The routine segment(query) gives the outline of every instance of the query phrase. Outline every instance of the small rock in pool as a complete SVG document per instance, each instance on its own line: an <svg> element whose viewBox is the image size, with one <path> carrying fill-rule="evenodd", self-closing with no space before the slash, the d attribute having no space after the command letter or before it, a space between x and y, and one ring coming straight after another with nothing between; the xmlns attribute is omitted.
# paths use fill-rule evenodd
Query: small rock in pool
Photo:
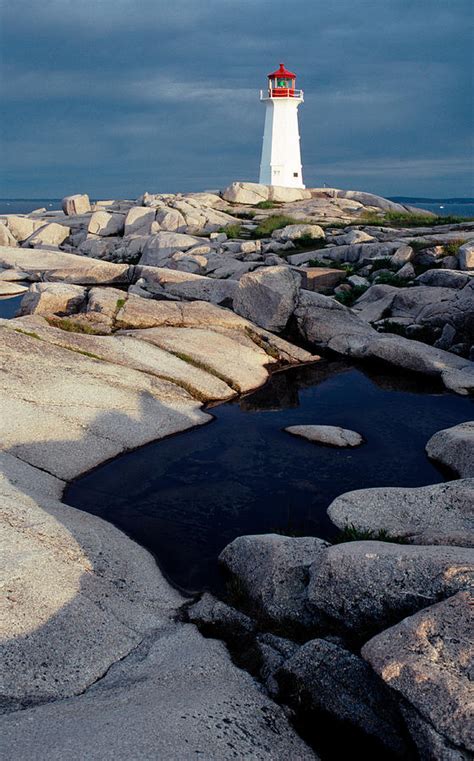
<svg viewBox="0 0 474 761"><path fill-rule="evenodd" d="M338 426L318 425L295 425L284 428L284 430L291 434L305 438L310 441L336 447L355 447L363 444L363 437L357 432L342 428Z"/></svg>

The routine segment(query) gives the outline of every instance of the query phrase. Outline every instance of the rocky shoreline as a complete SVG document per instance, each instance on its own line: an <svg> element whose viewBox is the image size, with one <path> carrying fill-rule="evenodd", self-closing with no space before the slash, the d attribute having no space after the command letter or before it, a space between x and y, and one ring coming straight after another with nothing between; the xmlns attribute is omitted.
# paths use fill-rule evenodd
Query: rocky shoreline
<svg viewBox="0 0 474 761"><path fill-rule="evenodd" d="M287 716L319 716L321 711L364 732L400 758L416 751L421 758L467 759L472 748L467 711L470 591L473 575L474 436L471 422L440 432L427 443L427 455L457 476L456 481L416 489L380 488L340 495L327 510L340 529L351 527L362 538L331 546L319 539L269 535L237 538L221 555L233 595L223 602L206 595L192 606L166 582L150 555L111 525L60 502L65 483L118 453L208 421L203 404L224 401L263 385L270 369L318 361L318 352L332 352L438 378L449 390L465 395L473 392L474 222L399 227L414 210L363 192L322 189L301 192L236 182L221 194L144 195L137 201L90 202L86 195L64 198L63 211L3 216L0 222L0 283L24 293L19 318L0 321L2 373L2 526L7 550L3 706L2 730L17 750L9 757L104 758L104 747L115 757L150 757L192 758L198 750L210 758L315 758L314 752L296 733ZM224 639L240 667L234 665L224 645L211 638ZM281 334L299 335L297 346Z"/></svg>

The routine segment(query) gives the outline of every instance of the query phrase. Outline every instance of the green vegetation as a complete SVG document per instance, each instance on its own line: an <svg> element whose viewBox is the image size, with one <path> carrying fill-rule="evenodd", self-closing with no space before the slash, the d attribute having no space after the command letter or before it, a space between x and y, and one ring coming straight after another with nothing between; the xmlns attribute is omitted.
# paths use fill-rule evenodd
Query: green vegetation
<svg viewBox="0 0 474 761"><path fill-rule="evenodd" d="M446 256L457 256L458 254L459 248L463 245L465 241L461 239L456 239L449 242L443 245L443 249Z"/></svg>
<svg viewBox="0 0 474 761"><path fill-rule="evenodd" d="M326 246L326 242L325 238L317 237L318 238L313 237L309 234L305 234L298 238L292 241L294 243L296 250L315 250L322 249Z"/></svg>
<svg viewBox="0 0 474 761"><path fill-rule="evenodd" d="M242 227L239 223L235 223L219 228L218 232L226 234L228 238L240 238L242 235Z"/></svg>
<svg viewBox="0 0 474 761"><path fill-rule="evenodd" d="M409 241L409 245L413 250L415 254L419 253L427 248L431 247L431 243L428 241L416 239Z"/></svg>
<svg viewBox="0 0 474 761"><path fill-rule="evenodd" d="M233 380L220 373L214 368L204 362L194 358L189 354L179 351L172 351L168 349L172 354L187 363L202 370L215 377L221 380L229 386L236 392L241 393L241 390Z"/></svg>
<svg viewBox="0 0 474 761"><path fill-rule="evenodd" d="M102 335L102 332L85 323L77 322L71 319L54 317L46 317L47 322L53 327L56 327L67 332L71 332L83 334L98 335Z"/></svg>
<svg viewBox="0 0 474 761"><path fill-rule="evenodd" d="M372 273L382 269L392 269L393 268L391 257L382 257L384 258L373 260L372 263Z"/></svg>
<svg viewBox="0 0 474 761"><path fill-rule="evenodd" d="M288 225L299 224L305 223L288 215L272 215L261 221L254 232L255 237L258 238L271 237L271 235L274 230L281 229Z"/></svg>
<svg viewBox="0 0 474 761"><path fill-rule="evenodd" d="M255 205L255 208L260 209L271 209L279 207L277 206L279 205L275 202L270 200L264 200Z"/></svg>
<svg viewBox="0 0 474 761"><path fill-rule="evenodd" d="M385 212L367 212L363 214L357 219L357 223L380 225L396 227L430 227L448 224L455 224L474 220L469 217L449 216L444 217L436 216L430 216L429 214L391 211Z"/></svg>
<svg viewBox="0 0 474 761"><path fill-rule="evenodd" d="M257 212L250 210L246 211L239 211L233 212L232 216L236 217L243 220L253 220Z"/></svg>
<svg viewBox="0 0 474 761"><path fill-rule="evenodd" d="M362 286L358 286L352 287L351 291L346 291L335 294L335 299L340 303L346 306L351 307L360 296L367 290L369 286Z"/></svg>
<svg viewBox="0 0 474 761"><path fill-rule="evenodd" d="M407 287L409 282L409 281L405 279L398 276L397 274L384 272L379 275L373 282L373 284L386 284L401 288Z"/></svg>
<svg viewBox="0 0 474 761"><path fill-rule="evenodd" d="M265 351L268 355L277 360L280 360L281 358L280 352L270 342L265 336L261 336L249 326L244 326L244 330L249 337L254 343Z"/></svg>
<svg viewBox="0 0 474 761"><path fill-rule="evenodd" d="M118 298L116 304L116 309L117 313L125 304L127 299L123 298Z"/></svg>
<svg viewBox="0 0 474 761"><path fill-rule="evenodd" d="M377 531L370 530L358 529L352 524L347 524L340 532L337 537L333 540L333 544L355 541L366 541L370 540L383 541L402 544L407 543L403 538L391 536L386 529L381 529Z"/></svg>
<svg viewBox="0 0 474 761"><path fill-rule="evenodd" d="M87 351L72 347L68 346L63 347L74 352L96 360L103 361L103 358L93 353Z"/></svg>
<svg viewBox="0 0 474 761"><path fill-rule="evenodd" d="M20 328L15 328L14 331L21 334L40 340L43 340L36 332L30 331L25 330Z"/></svg>

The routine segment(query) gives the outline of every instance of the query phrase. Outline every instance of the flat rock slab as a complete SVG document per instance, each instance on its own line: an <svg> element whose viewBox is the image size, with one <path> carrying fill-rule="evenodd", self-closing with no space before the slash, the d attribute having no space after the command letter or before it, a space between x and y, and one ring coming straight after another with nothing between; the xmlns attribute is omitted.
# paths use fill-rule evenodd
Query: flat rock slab
<svg viewBox="0 0 474 761"><path fill-rule="evenodd" d="M128 334L100 335L90 335L65 331L49 325L44 318L37 316L27 316L3 322L10 329L32 333L45 342L74 351L89 357L119 365L155 376L163 380L168 381L187 391L198 401L223 401L231 398L237 394L229 385L214 375L162 349L150 342L144 345L141 339L146 338L141 331L132 331Z"/></svg>
<svg viewBox="0 0 474 761"><path fill-rule="evenodd" d="M459 593L454 596L419 612L373 638L362 648L362 655L387 684L408 702L409 709L407 713L407 722L423 758L452 759L467 759L474 750L472 715L472 677L470 673L474 656L472 637L473 618L472 597L469 593Z"/></svg>
<svg viewBox="0 0 474 761"><path fill-rule="evenodd" d="M261 761L278 761L286 758L301 761L314 761L317 757L292 728L283 710L265 696L255 681L245 672L234 667L222 642L204 639L191 624L171 627L146 641L126 659L112 667L103 679L81 696L19 712L0 719L3 741L8 748L10 761L23 761L28 757L46 761L73 761L115 759L119 761L161 759L173 761L189 761L199 756L212 761L234 758Z"/></svg>
<svg viewBox="0 0 474 761"><path fill-rule="evenodd" d="M296 425L287 427L283 430L293 435L304 438L312 442L334 447L357 447L363 443L363 437L358 433L354 431L336 426L318 425Z"/></svg>
<svg viewBox="0 0 474 761"><path fill-rule="evenodd" d="M129 278L129 264L117 264L63 252L34 249L26 249L11 247L0 247L0 267L8 269L17 269L27 273L29 279L33 280L58 281L85 285L127 283Z"/></svg>
<svg viewBox="0 0 474 761"><path fill-rule="evenodd" d="M61 498L64 482L26 463L7 452L0 452L0 532L2 543L2 573L6 590L2 598L0 659L2 709L10 710L81 692L103 675L113 662L123 657L140 642L148 631L167 625L183 600L163 577L151 555L109 523L62 503Z"/></svg>
<svg viewBox="0 0 474 761"><path fill-rule="evenodd" d="M6 328L0 328L0 355L3 366L9 370L1 375L0 398L10 414L1 417L1 435L2 447L24 460L61 478L68 480L123 451L207 421L210 416L200 411L200 403L182 388L172 383L129 368L102 361L47 343L33 335L29 335Z"/></svg>
<svg viewBox="0 0 474 761"><path fill-rule="evenodd" d="M27 292L28 288L20 283L12 281L0 281L0 296L12 296Z"/></svg>
<svg viewBox="0 0 474 761"><path fill-rule="evenodd" d="M382 531L390 538L401 538L416 544L439 544L467 546L474 546L474 477L422 487L379 487L348 492L336 498L328 509L328 514L334 524L341 529L352 527L359 531L370 531L375 535Z"/></svg>
<svg viewBox="0 0 474 761"><path fill-rule="evenodd" d="M234 339L239 336L229 336L204 328L152 328L140 332L140 337L203 369L221 379L235 390L243 393L254 389L263 384L268 376L266 366L276 361L253 343L246 345Z"/></svg>
<svg viewBox="0 0 474 761"><path fill-rule="evenodd" d="M462 478L474 477L474 421L470 421L439 431L430 438L426 445L426 451L429 457L445 466Z"/></svg>

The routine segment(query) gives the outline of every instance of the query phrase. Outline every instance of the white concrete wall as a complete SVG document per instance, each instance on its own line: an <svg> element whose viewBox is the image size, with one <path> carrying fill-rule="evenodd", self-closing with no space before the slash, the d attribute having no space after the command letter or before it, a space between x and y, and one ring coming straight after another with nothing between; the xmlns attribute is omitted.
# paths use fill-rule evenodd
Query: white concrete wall
<svg viewBox="0 0 474 761"><path fill-rule="evenodd" d="M303 183L297 108L303 99L297 98L268 98L264 100L266 111L259 181L262 184L288 187L305 188Z"/></svg>

